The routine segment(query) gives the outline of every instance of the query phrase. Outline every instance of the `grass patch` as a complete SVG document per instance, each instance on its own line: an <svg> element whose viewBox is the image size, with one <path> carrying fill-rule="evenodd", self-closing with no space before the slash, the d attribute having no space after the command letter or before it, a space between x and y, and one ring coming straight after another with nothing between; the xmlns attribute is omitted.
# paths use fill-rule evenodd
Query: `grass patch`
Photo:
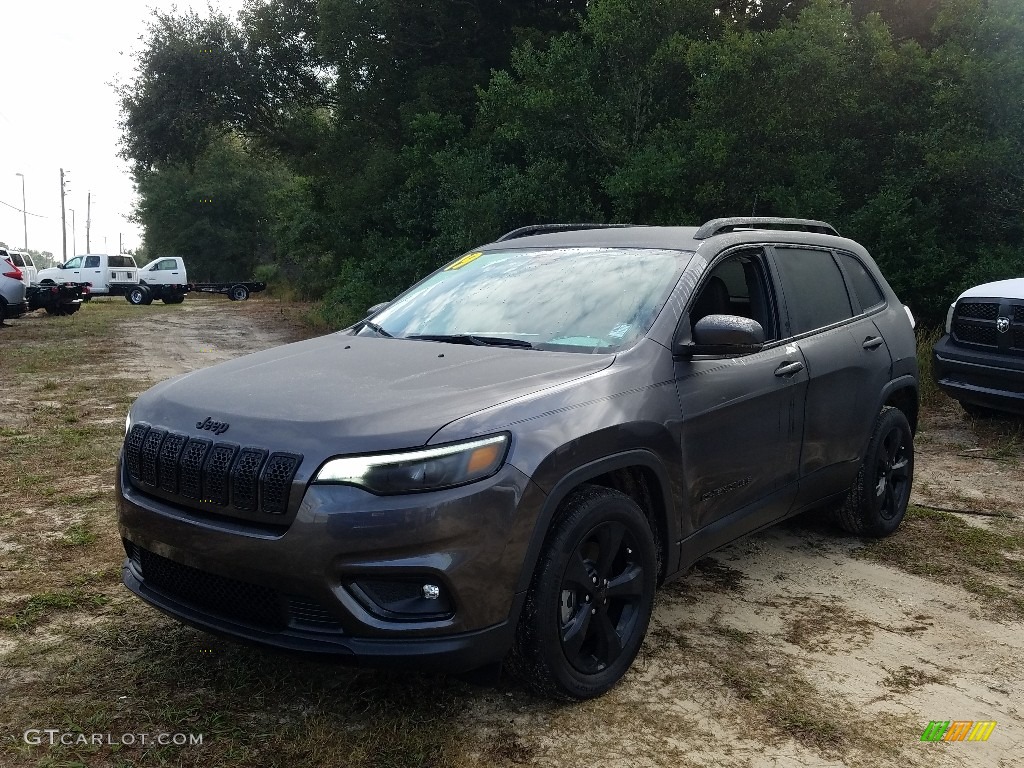
<svg viewBox="0 0 1024 768"><path fill-rule="evenodd" d="M21 631L33 626L57 613L81 609L84 610L101 606L108 602L108 598L101 593L77 588L65 591L50 592L34 595L8 614L0 616L0 628L7 630Z"/></svg>
<svg viewBox="0 0 1024 768"><path fill-rule="evenodd" d="M887 670L887 676L882 682L883 686L894 693L905 694L929 684L939 683L943 682L942 678L927 673L922 670L902 665L898 670Z"/></svg>
<svg viewBox="0 0 1024 768"><path fill-rule="evenodd" d="M1017 520L1003 519L984 527L967 523L955 515L911 506L899 530L891 537L870 543L858 552L858 556L896 567L909 573L960 587L979 596L990 613L996 616L1018 620L1024 619L1024 578L1020 565L1020 555L1024 550L1024 526Z"/></svg>
<svg viewBox="0 0 1024 768"><path fill-rule="evenodd" d="M944 334L944 330L941 326L932 328L918 328L916 332L916 352L919 375L919 397L921 406L934 406L950 402L949 398L939 389L933 377L932 350L934 346Z"/></svg>
<svg viewBox="0 0 1024 768"><path fill-rule="evenodd" d="M69 547L86 546L95 542L97 535L85 523L81 522L69 527L63 534L63 543Z"/></svg>

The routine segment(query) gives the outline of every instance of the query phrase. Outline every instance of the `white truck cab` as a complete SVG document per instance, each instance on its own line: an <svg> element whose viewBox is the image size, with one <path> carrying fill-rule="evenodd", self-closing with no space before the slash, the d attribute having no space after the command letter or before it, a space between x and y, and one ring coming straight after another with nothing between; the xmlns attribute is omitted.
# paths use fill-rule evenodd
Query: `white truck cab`
<svg viewBox="0 0 1024 768"><path fill-rule="evenodd" d="M182 257L162 257L148 263L139 269L139 282L143 285L183 285L188 283L185 265Z"/></svg>
<svg viewBox="0 0 1024 768"><path fill-rule="evenodd" d="M133 257L129 255L85 254L71 259L63 265L40 271L37 276L39 283L91 283L91 295L122 295L132 286L139 285L138 269Z"/></svg>
<svg viewBox="0 0 1024 768"><path fill-rule="evenodd" d="M37 280L37 269L29 253L11 249L0 248L0 260L7 258L22 272L22 279L26 286L32 285Z"/></svg>

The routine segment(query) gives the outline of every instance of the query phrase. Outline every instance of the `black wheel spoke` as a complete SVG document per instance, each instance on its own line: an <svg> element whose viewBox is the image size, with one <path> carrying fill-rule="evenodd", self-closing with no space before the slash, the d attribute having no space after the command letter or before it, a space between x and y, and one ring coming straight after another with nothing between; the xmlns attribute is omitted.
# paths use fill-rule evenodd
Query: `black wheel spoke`
<svg viewBox="0 0 1024 768"><path fill-rule="evenodd" d="M565 588L569 588L580 594L581 599L584 592L591 591L594 587L593 576L583 559L581 552L578 548L570 557L566 570L563 582Z"/></svg>
<svg viewBox="0 0 1024 768"><path fill-rule="evenodd" d="M593 615L589 606L585 604L562 630L562 640L565 653L571 659L578 657L582 646L587 637Z"/></svg>
<svg viewBox="0 0 1024 768"><path fill-rule="evenodd" d="M605 664L611 664L619 655L622 651L622 644L621 639L607 612L602 611L595 617L597 625L595 629L600 637L604 652L602 662Z"/></svg>
<svg viewBox="0 0 1024 768"><path fill-rule="evenodd" d="M639 599L643 592L643 576L641 568L636 565L631 565L622 573L609 581L606 594L609 599Z"/></svg>
<svg viewBox="0 0 1024 768"><path fill-rule="evenodd" d="M608 579L611 575L611 571L615 560L622 546L625 529L622 525L615 523L609 523L599 528L597 537L599 552L596 567L598 580Z"/></svg>

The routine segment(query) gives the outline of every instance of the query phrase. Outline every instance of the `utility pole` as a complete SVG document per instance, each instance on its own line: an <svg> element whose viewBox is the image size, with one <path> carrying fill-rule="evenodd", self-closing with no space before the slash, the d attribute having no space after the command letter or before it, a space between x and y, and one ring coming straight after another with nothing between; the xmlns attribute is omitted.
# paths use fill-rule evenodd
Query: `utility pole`
<svg viewBox="0 0 1024 768"><path fill-rule="evenodd" d="M86 232L86 254L91 253L90 240L91 214L91 191L89 191L87 195L87 209Z"/></svg>
<svg viewBox="0 0 1024 768"><path fill-rule="evenodd" d="M76 233L75 220L75 210L72 208L68 208L71 213L72 221L73 243L73 256L77 255Z"/></svg>
<svg viewBox="0 0 1024 768"><path fill-rule="evenodd" d="M23 206L22 205L23 218L24 240L24 250L28 251L27 238L27 219L26 206L25 183L25 177L23 173L15 173L22 178Z"/></svg>
<svg viewBox="0 0 1024 768"><path fill-rule="evenodd" d="M66 228L65 197L65 172L63 168L60 169L61 193L62 219L62 235L63 263L67 262Z"/></svg>
<svg viewBox="0 0 1024 768"><path fill-rule="evenodd" d="M119 245L118 254L124 253L123 252L123 244L122 233L119 233Z"/></svg>

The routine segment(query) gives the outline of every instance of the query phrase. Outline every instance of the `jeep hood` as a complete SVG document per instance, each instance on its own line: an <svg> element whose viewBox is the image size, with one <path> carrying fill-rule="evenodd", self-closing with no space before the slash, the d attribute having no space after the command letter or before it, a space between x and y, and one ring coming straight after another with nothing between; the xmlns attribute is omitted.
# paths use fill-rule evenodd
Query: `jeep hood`
<svg viewBox="0 0 1024 768"><path fill-rule="evenodd" d="M319 460L331 455L392 450L423 445L445 424L486 408L600 371L608 367L615 356L455 344L398 339L368 338L334 334L257 353L167 380L140 396L132 408L132 419L197 437L297 453ZM217 435L198 426L209 419L229 426Z"/></svg>

